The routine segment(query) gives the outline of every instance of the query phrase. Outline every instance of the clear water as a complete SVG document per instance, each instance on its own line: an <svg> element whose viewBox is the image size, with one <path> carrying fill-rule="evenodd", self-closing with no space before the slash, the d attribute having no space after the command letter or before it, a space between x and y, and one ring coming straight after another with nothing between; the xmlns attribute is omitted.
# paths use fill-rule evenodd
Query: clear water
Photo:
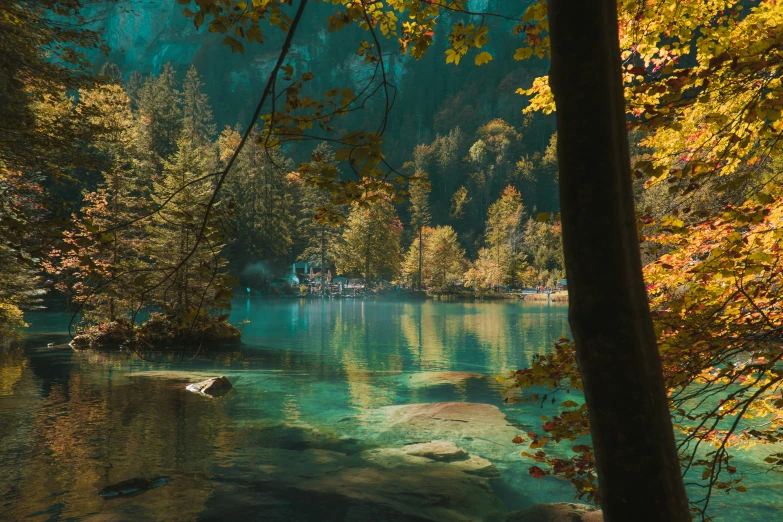
<svg viewBox="0 0 783 522"><path fill-rule="evenodd" d="M241 350L179 363L144 361L126 354L77 353L63 346L69 316L48 311L29 315L30 328L24 345L0 351L0 520L48 520L364 520L370 516L354 505L363 503L340 489L369 472L357 456L372 448L397 448L419 440L416 433L391 429L377 416L386 406L453 401L496 405L521 434L548 411L526 405L503 405L496 376L521 367L567 332L566 307L555 304L411 302L344 300L235 300L232 321L247 319ZM469 436L456 430L451 438L471 453L492 461L500 475L489 482L490 494L508 510L526 508L538 503L573 500L573 490L564 481L550 477L539 480L530 477L519 450L504 433ZM783 513L780 478L758 465L762 453L740 456L751 474L748 494L719 495L713 504L719 521L769 521ZM158 474L172 477L170 484L129 497L107 500L97 495L103 487L128 479ZM416 493L415 480L425 476L426 471L373 468L373 482L358 489L371 492L381 484L404 491L395 498ZM227 396L212 400L184 391L184 382L225 374L236 386ZM451 383L423 382L420 373L469 372L486 376ZM371 516L376 520L406 519L393 510ZM450 478L435 477L438 489L459 488ZM423 501L433 509L449 501L430 497ZM475 508L474 519L493 518ZM320 487L331 480L331 490Z"/></svg>

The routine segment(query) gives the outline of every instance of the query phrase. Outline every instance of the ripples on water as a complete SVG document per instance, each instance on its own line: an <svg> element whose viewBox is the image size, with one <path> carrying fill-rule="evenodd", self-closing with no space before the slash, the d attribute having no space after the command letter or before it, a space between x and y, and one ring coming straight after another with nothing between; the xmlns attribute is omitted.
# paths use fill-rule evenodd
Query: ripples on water
<svg viewBox="0 0 783 522"><path fill-rule="evenodd" d="M265 300L235 300L232 321L247 319L241 350L180 364L146 362L125 354L78 353L64 347L46 348L48 342L65 343L68 317L60 313L30 313L28 339L22 346L0 351L0 519L213 520L254 518L268 520L361 520L371 516L352 501L330 495L306 481L352 480L346 469L362 476L356 455L371 448L399 447L412 441L413 434L392 430L372 419L385 406L446 401L486 403L498 406L522 432L546 412L529 406L503 406L495 376L521 367L567 332L565 307L561 305L503 303ZM495 441L463 436L456 442L495 464L500 472L489 494L502 500L508 509L526 508L539 502L571 501L574 493L565 482L549 477L539 481L530 477L516 447L503 437ZM771 482L724 507L740 509L743 517L718 520L766 520L781 504ZM170 476L173 482L133 497L105 500L97 495L103 487L134 477ZM218 401L183 392L183 383L214 375L227 375L236 388ZM416 373L441 371L478 373L490 378L432 385ZM396 473L392 470L372 481L416 479L416 472ZM371 515L376 519L397 519L382 510Z"/></svg>

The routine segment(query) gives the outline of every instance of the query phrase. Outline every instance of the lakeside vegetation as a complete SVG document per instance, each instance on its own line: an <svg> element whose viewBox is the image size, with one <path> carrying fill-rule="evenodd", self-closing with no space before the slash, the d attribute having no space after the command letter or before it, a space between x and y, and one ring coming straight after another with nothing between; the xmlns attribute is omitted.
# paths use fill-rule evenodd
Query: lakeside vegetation
<svg viewBox="0 0 783 522"><path fill-rule="evenodd" d="M335 0L329 15L308 22L324 34L360 35L348 50L352 68L367 67L362 90L341 85L341 74L317 76L288 55L307 2L203 0L181 7L196 29L220 34L225 48L209 52L241 52L280 29L285 35L250 124L218 128L197 68L159 64L151 74L121 69L98 53L111 51L85 17L85 8L117 3L106 0L0 0L0 61L7 80L0 82L0 193L0 329L11 334L24 326L23 310L42 306L43 296L63 302L79 317L80 346L163 346L240 340L228 320L234 288L269 288L275 279L288 278L297 259L317 263L323 280L327 269L372 283L404 285L436 294L468 291L475 295L533 286L557 287L567 268L582 292L571 304L577 345L566 339L508 378L508 402L562 400L560 410L520 439L534 477L559 476L572 482L581 498L609 505L621 496L601 495L599 475L619 488L630 471L638 481L665 476L685 505L681 474L706 492L690 498L694 515L706 519L712 493L744 493L743 474L732 462L734 449L783 441L781 262L783 87L783 10L772 0L745 2L610 2L594 39L574 20L566 33L584 37L583 43L608 42L605 55L582 56L565 44L550 77L533 78L559 53L551 43L549 1L533 1L518 13L471 13L463 0ZM396 109L392 69L405 70L404 61L392 63L380 44L389 40L404 58L423 61L431 48L444 52L438 70L467 61L487 70L501 61L519 69L533 62L525 78L508 74L495 83L528 99L524 115L505 102L480 112L467 95L487 87L480 79L427 110L439 127L393 139L385 134L393 108L406 114L396 133L416 127L419 88ZM615 68L616 108L593 114L610 89L588 88L567 79L591 65ZM637 450L634 471L595 453L621 451L610 437L634 430L630 418L654 424L649 433L625 442ZM687 510L657 490L662 505L684 520ZM779 471L782 456L772 445L766 464ZM667 444L663 464L645 444ZM552 133L553 112L557 107L561 131ZM587 396L585 403L570 400L571 391ZM390 142L399 161L386 159ZM381 109L357 116L370 104ZM646 473L659 464L667 473ZM563 458L562 444L574 450Z"/></svg>

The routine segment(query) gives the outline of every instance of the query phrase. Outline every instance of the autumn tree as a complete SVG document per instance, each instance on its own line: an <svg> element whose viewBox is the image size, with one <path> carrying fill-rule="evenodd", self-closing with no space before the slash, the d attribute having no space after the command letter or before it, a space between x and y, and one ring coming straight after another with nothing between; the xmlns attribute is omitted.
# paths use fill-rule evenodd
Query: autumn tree
<svg viewBox="0 0 783 522"><path fill-rule="evenodd" d="M548 4L552 51L551 83L557 108L559 168L565 262L569 280L569 316L587 407L605 520L618 521L639 518L638 505L648 506L645 520L684 521L691 519L684 489L654 331L643 280L635 220L618 39L617 5L614 0L604 1L599 7L553 0Z"/></svg>
<svg viewBox="0 0 783 522"><path fill-rule="evenodd" d="M538 221L531 218L526 223L523 232L521 246L522 254L527 258L526 263L536 271L536 283L554 288L565 275L562 242L562 234L561 225L552 218L546 221Z"/></svg>
<svg viewBox="0 0 783 522"><path fill-rule="evenodd" d="M501 195L499 199L490 206L488 211L485 235L486 247L490 254L494 256L495 262L504 272L503 281L514 286L517 280L516 275L520 261L520 245L522 237L521 223L525 212L521 194L513 186L508 186Z"/></svg>
<svg viewBox="0 0 783 522"><path fill-rule="evenodd" d="M370 195L368 207L354 202L347 218L341 242L337 250L337 270L342 273L361 275L365 281L365 285L381 280L392 280L399 274L401 258L400 245L402 226L391 202L383 195Z"/></svg>
<svg viewBox="0 0 783 522"><path fill-rule="evenodd" d="M424 227L419 238L416 238L404 257L402 264L402 271L403 275L413 279L421 274L423 283L429 292L440 293L445 293L451 290L463 277L466 267L465 250L460 246L456 232L450 226L439 226L435 228ZM419 260L423 258L423 270L419 272ZM419 241L423 238L424 249L420 249Z"/></svg>
<svg viewBox="0 0 783 522"><path fill-rule="evenodd" d="M49 272L57 277L59 289L79 303L86 320L98 323L126 319L142 305L142 298L130 283L148 267L142 250L147 235L138 219L149 210L150 170L144 159L138 125L131 111L129 99L120 85L103 85L80 91L78 111L86 123L94 128L92 145L101 177L97 190L85 193L81 215L75 219L75 231L66 231L63 249L53 252L56 259ZM122 283L125 289L122 293L104 287Z"/></svg>

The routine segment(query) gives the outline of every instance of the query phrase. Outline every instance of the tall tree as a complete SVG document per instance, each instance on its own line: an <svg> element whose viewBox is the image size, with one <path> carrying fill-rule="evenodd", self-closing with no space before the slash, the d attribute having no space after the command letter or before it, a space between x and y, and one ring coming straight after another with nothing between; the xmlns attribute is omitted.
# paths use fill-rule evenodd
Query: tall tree
<svg viewBox="0 0 783 522"><path fill-rule="evenodd" d="M142 304L141 298L130 283L146 265L142 248L147 234L138 220L149 208L150 171L144 159L138 125L132 114L129 99L121 87L115 84L98 86L80 91L77 113L84 117L84 122L94 128L92 145L101 177L97 190L84 193L84 204L80 216L75 219L75 231L66 231L65 246L58 254L59 262L51 268L58 277L58 288L67 295L74 293L73 297L83 305L84 316L91 322L105 322L127 317ZM111 286L123 285L126 290L122 292L98 290L106 285Z"/></svg>
<svg viewBox="0 0 783 522"><path fill-rule="evenodd" d="M382 279L393 280L399 272L401 259L400 244L402 226L391 202L383 195L370 195L367 204L354 203L347 219L337 257L337 268L341 273L362 275L366 285Z"/></svg>
<svg viewBox="0 0 783 522"><path fill-rule="evenodd" d="M491 205L488 212L485 236L486 246L490 253L495 256L495 261L504 271L506 275L505 279L513 286L516 281L516 273L520 259L519 252L519 246L522 236L520 228L525 211L520 191L509 185L503 192L498 200Z"/></svg>
<svg viewBox="0 0 783 522"><path fill-rule="evenodd" d="M335 263L337 247L342 233L341 226L343 209L331 203L328 191L318 185L314 181L327 175L325 171L332 170L332 175L337 176L336 164L332 148L327 143L321 143L313 151L311 161L307 168L290 174L289 179L294 186L294 192L298 201L297 224L296 234L301 240L299 260L309 261L318 260L321 273L321 282L320 291L323 296L325 292L325 280L327 267Z"/></svg>
<svg viewBox="0 0 783 522"><path fill-rule="evenodd" d="M150 130L152 150L162 159L168 158L174 154L177 149L177 140L183 123L182 102L182 94L177 87L176 72L174 68L170 63L165 63L159 75L148 77L138 94L137 105L142 117L146 122Z"/></svg>
<svg viewBox="0 0 783 522"><path fill-rule="evenodd" d="M293 168L292 162L276 150L265 149L257 134L253 134L251 141L244 149L236 161L232 175L227 181L223 198L229 208L228 213L231 226L227 255L233 267L240 269L250 262L285 259L290 252L293 244L294 220L292 209L293 203L286 176ZM222 160L227 160L239 144L241 137L237 131L227 128L221 134L218 143Z"/></svg>
<svg viewBox="0 0 783 522"><path fill-rule="evenodd" d="M224 296L231 292L226 286L225 261L221 255L225 240L223 227L218 216L214 214L204 223L205 208L214 189L213 177L209 175L215 163L208 147L194 145L184 134L177 141L178 150L164 164L163 174L153 185L152 199L159 206L166 200L167 205L155 214L149 226L149 240L145 248L158 270L154 283L156 301L168 311L177 314L194 312L199 313L214 303L222 302Z"/></svg>
<svg viewBox="0 0 783 522"><path fill-rule="evenodd" d="M657 346L642 275L634 206L618 41L617 3L613 0L602 0L598 5L549 0L552 65L550 79L557 108L558 152L565 261L569 282L569 314L589 415L605 520L615 522L633 520L685 522L691 518L682 479Z"/></svg>
<svg viewBox="0 0 783 522"><path fill-rule="evenodd" d="M411 226L416 233L419 246L425 245L423 233L424 228L430 225L431 217L429 201L429 196L431 188L427 173L423 171L417 171L410 183L410 204ZM419 291L422 291L422 276L423 256L424 248L418 248L419 257L418 262L418 273L417 282Z"/></svg>
<svg viewBox="0 0 783 522"><path fill-rule="evenodd" d="M216 131L212 109L207 95L203 91L203 84L194 65L191 65L182 84L182 115L181 132L189 139L195 143L202 144L209 142L213 137Z"/></svg>
<svg viewBox="0 0 783 522"><path fill-rule="evenodd" d="M434 228L424 227L421 236L416 238L404 257L402 265L402 274L408 277L422 277L428 291L439 293L449 292L462 277L466 268L465 251L460 245L455 231L450 226L441 226ZM423 257L424 267L420 273L420 261ZM424 240L422 249L419 242L422 237Z"/></svg>

